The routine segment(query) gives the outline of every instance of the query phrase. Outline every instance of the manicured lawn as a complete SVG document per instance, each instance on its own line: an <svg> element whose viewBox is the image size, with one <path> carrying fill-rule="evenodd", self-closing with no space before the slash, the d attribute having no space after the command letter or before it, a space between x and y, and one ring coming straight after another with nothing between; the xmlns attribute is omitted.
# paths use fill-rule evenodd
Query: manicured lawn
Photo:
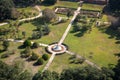
<svg viewBox="0 0 120 80"><path fill-rule="evenodd" d="M49 26L51 31L49 35L43 36L41 39L33 40L34 41L43 43L50 44L50 43L59 41L62 36L64 32L67 27L67 26L69 23L69 21L65 22L67 23L61 23L56 25L52 25L50 24ZM37 29L36 28L36 26L34 24L30 23L26 23L20 26L20 30L21 32L24 31L26 32L26 38L31 37L33 30Z"/></svg>
<svg viewBox="0 0 120 80"><path fill-rule="evenodd" d="M60 73L63 69L65 69L72 68L85 66L87 64L80 64L70 63L69 57L70 59L71 56L69 54L65 53L66 54L58 55L56 56L53 61L49 68L50 71L55 71Z"/></svg>
<svg viewBox="0 0 120 80"><path fill-rule="evenodd" d="M94 10L101 11L103 9L104 5L91 4L87 3L83 3L82 9L89 10Z"/></svg>
<svg viewBox="0 0 120 80"><path fill-rule="evenodd" d="M98 31L98 29L94 27L92 30L93 31L89 34L90 33L86 33L84 36L80 37L75 36L75 33L69 33L69 34L65 40L65 43L69 46L69 50L81 55L82 56L86 57L86 58L100 66L108 66L108 64L116 64L117 62L117 57L114 56L114 54L120 52L120 48L119 50L120 46L117 44L114 43L118 40L112 39L107 38L110 36L104 33L100 33L102 32ZM92 59L89 58L91 51L93 54L92 53L93 57Z"/></svg>
<svg viewBox="0 0 120 80"><path fill-rule="evenodd" d="M76 2L63 1L59 1L54 5L47 6L43 5L40 5L40 7L42 10L46 8L51 8L52 9L56 6L60 6L73 8L77 8L78 7L78 3Z"/></svg>

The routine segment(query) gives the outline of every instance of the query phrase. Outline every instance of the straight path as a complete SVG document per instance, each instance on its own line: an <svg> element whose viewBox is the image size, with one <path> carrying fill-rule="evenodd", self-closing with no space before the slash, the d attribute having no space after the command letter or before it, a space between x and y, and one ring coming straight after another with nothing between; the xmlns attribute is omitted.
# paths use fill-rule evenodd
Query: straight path
<svg viewBox="0 0 120 80"><path fill-rule="evenodd" d="M37 16L29 18L25 18L25 19L18 20L19 22L32 20L36 19L42 16L42 12L40 8L37 6L35 6L39 12L39 14ZM1 26L9 24L6 22L4 23L0 23L0 27Z"/></svg>
<svg viewBox="0 0 120 80"><path fill-rule="evenodd" d="M85 61L86 63L99 69L100 71L101 69L101 68L92 62L86 59ZM81 57L83 56L77 55L75 53L68 51L65 52L71 55L76 55L78 59L79 58L83 58Z"/></svg>
<svg viewBox="0 0 120 80"><path fill-rule="evenodd" d="M78 7L76 11L75 10L74 15L69 24L65 32L62 37L58 43L58 45L61 45L66 37L74 21L78 14L80 13L81 7Z"/></svg>
<svg viewBox="0 0 120 80"><path fill-rule="evenodd" d="M23 43L25 41L23 40L17 40L11 39L7 39L7 41L16 42ZM39 46L48 47L49 45L43 43L39 43ZM31 41L32 45L34 42Z"/></svg>
<svg viewBox="0 0 120 80"><path fill-rule="evenodd" d="M79 12L81 8L82 7L78 7L78 8L75 12L73 18L72 17L71 21L66 30L58 44L59 45L61 45L66 37L73 23L73 22L79 13ZM54 58L56 54L57 53L52 53L52 54L48 62L44 68L42 72L43 72L48 69ZM58 9L55 10L55 11L56 12Z"/></svg>
<svg viewBox="0 0 120 80"><path fill-rule="evenodd" d="M54 58L56 54L57 53L52 53L52 54L48 62L42 71L43 72L48 69Z"/></svg>

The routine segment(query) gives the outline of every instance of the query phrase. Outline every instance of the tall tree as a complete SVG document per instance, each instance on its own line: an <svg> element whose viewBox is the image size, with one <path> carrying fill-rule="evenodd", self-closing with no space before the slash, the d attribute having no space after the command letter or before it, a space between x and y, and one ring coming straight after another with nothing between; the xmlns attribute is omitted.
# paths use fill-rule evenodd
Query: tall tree
<svg viewBox="0 0 120 80"><path fill-rule="evenodd" d="M49 22L54 19L55 20L56 19L56 15L54 11L50 9L47 8L43 10L43 16L44 22Z"/></svg>
<svg viewBox="0 0 120 80"><path fill-rule="evenodd" d="M119 10L120 12L120 0L109 0L109 5L111 9L115 10Z"/></svg>
<svg viewBox="0 0 120 80"><path fill-rule="evenodd" d="M56 0L44 0L44 3L48 4L53 5L58 1Z"/></svg>
<svg viewBox="0 0 120 80"><path fill-rule="evenodd" d="M14 65L11 65L11 66L4 63L5 62L0 61L0 80L31 80L31 76L32 77L31 73L29 73L29 72L25 70L24 72L23 69L23 65L20 69L20 65L16 65L20 62L16 62L18 63Z"/></svg>
<svg viewBox="0 0 120 80"><path fill-rule="evenodd" d="M0 20L8 19L11 18L12 8L14 8L14 5L13 0L0 0Z"/></svg>

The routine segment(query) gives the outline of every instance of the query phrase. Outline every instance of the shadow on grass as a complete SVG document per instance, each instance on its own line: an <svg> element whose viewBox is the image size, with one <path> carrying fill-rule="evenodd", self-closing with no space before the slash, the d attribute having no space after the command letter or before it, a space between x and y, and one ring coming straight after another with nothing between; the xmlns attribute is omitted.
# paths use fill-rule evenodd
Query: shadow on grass
<svg viewBox="0 0 120 80"><path fill-rule="evenodd" d="M44 25L44 20L41 18L37 18L39 19L35 19L35 20L31 22L34 26L41 27L39 26Z"/></svg>
<svg viewBox="0 0 120 80"><path fill-rule="evenodd" d="M113 55L116 55L114 56L120 57L120 53L117 53Z"/></svg>
<svg viewBox="0 0 120 80"><path fill-rule="evenodd" d="M88 28L83 27L82 29L76 29L76 27L74 27L72 31L69 33L75 33L75 35L73 36L80 37L81 37L86 33L87 29Z"/></svg>
<svg viewBox="0 0 120 80"><path fill-rule="evenodd" d="M20 45L19 47L18 45L18 49L24 49L26 47L24 45Z"/></svg>
<svg viewBox="0 0 120 80"><path fill-rule="evenodd" d="M42 66L36 62L32 65L35 66Z"/></svg>
<svg viewBox="0 0 120 80"><path fill-rule="evenodd" d="M120 32L118 32L118 30L110 28L112 27L110 26L106 28L99 28L100 31L109 35L108 39L109 38L110 39L114 39L119 40L114 43L119 44L120 44Z"/></svg>
<svg viewBox="0 0 120 80"><path fill-rule="evenodd" d="M5 52L5 50L0 50L0 53Z"/></svg>

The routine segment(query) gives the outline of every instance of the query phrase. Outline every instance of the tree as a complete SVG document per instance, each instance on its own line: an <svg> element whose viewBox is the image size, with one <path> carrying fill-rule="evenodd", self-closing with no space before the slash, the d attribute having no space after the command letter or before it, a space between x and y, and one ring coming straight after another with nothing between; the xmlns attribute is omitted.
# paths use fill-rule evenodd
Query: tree
<svg viewBox="0 0 120 80"><path fill-rule="evenodd" d="M32 45L30 40L25 40L23 44L24 47L30 47Z"/></svg>
<svg viewBox="0 0 120 80"><path fill-rule="evenodd" d="M10 44L9 45L9 41L3 41L3 44L2 44L4 48L5 52L7 50Z"/></svg>
<svg viewBox="0 0 120 80"><path fill-rule="evenodd" d="M34 42L32 46L32 48L38 48L39 46L40 45L36 42Z"/></svg>
<svg viewBox="0 0 120 80"><path fill-rule="evenodd" d="M13 0L16 6L20 6L24 7L29 6L33 4L35 4L41 0Z"/></svg>
<svg viewBox="0 0 120 80"><path fill-rule="evenodd" d="M32 55L30 59L33 60L37 60L39 56L37 54L33 52L32 51Z"/></svg>
<svg viewBox="0 0 120 80"><path fill-rule="evenodd" d="M44 35L48 35L50 32L50 30L47 24L44 24L43 30L44 34Z"/></svg>
<svg viewBox="0 0 120 80"><path fill-rule="evenodd" d="M55 72L51 72L47 70L42 73L38 72L38 73L34 75L33 80L59 80L59 74Z"/></svg>
<svg viewBox="0 0 120 80"><path fill-rule="evenodd" d="M49 22L54 19L55 20L56 19L56 15L54 11L50 9L47 8L43 10L43 18L44 22Z"/></svg>
<svg viewBox="0 0 120 80"><path fill-rule="evenodd" d="M20 69L20 65L17 65L16 63L13 65L8 65L1 61L0 62L0 80L31 80L31 75L32 77L31 72L30 74L27 70L23 70L23 65ZM19 63L18 61L17 63Z"/></svg>
<svg viewBox="0 0 120 80"><path fill-rule="evenodd" d="M66 15L68 18L68 20L71 15L71 11L69 10L68 10Z"/></svg>
<svg viewBox="0 0 120 80"><path fill-rule="evenodd" d="M40 57L37 61L38 66L39 65L42 65L44 62L45 61L41 58Z"/></svg>
<svg viewBox="0 0 120 80"><path fill-rule="evenodd" d="M30 47L26 47L24 51L21 52L21 57L26 58L30 56L31 55L31 51Z"/></svg>
<svg viewBox="0 0 120 80"><path fill-rule="evenodd" d="M11 18L12 12L12 8L14 8L14 5L13 0L0 0L0 20L9 19Z"/></svg>
<svg viewBox="0 0 120 80"><path fill-rule="evenodd" d="M44 0L44 3L48 4L53 5L58 1L56 0Z"/></svg>
<svg viewBox="0 0 120 80"><path fill-rule="evenodd" d="M49 58L48 54L43 54L42 57L44 60L48 60Z"/></svg>
<svg viewBox="0 0 120 80"><path fill-rule="evenodd" d="M114 71L111 69L104 67L102 67L102 72L106 79L107 80L113 80L113 78L115 75ZM120 79L115 79L118 80Z"/></svg>
<svg viewBox="0 0 120 80"><path fill-rule="evenodd" d="M120 80L120 60L119 58L118 63L113 70L115 73L114 80Z"/></svg>
<svg viewBox="0 0 120 80"><path fill-rule="evenodd" d="M26 32L24 31L23 30L22 34L25 39L26 36Z"/></svg>
<svg viewBox="0 0 120 80"><path fill-rule="evenodd" d="M109 0L109 5L111 9L115 11L119 11L120 9L120 0Z"/></svg>

